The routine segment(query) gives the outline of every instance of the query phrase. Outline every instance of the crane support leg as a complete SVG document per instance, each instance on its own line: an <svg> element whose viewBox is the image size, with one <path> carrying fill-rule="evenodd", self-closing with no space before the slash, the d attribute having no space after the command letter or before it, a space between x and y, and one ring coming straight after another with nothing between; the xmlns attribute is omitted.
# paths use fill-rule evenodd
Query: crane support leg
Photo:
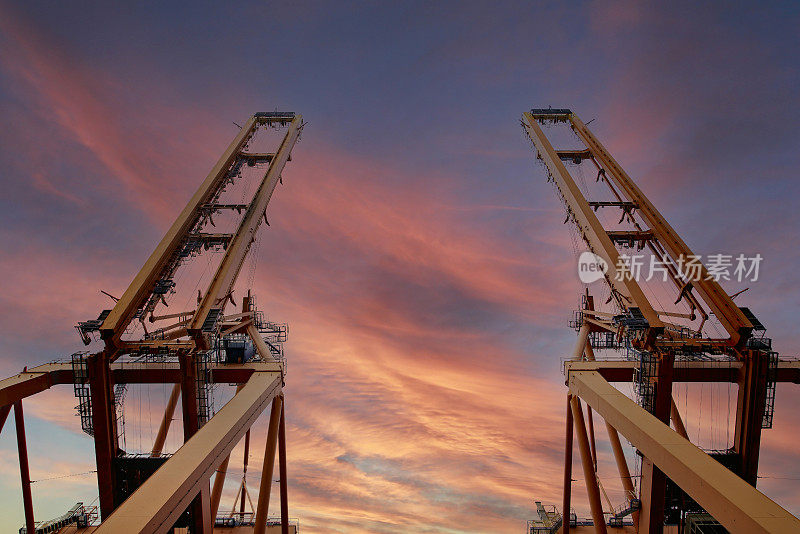
<svg viewBox="0 0 800 534"><path fill-rule="evenodd" d="M105 351L87 357L86 361L90 387L92 414L92 420L94 435L100 510L100 515L103 520L110 516L115 508L115 499L114 495L115 481L113 466L113 461L117 454L116 419L112 379L108 359Z"/></svg>
<svg viewBox="0 0 800 534"><path fill-rule="evenodd" d="M211 517L210 488L208 479L201 486L200 491L192 502L192 528L189 532L201 534L212 534L213 523Z"/></svg>
<svg viewBox="0 0 800 534"><path fill-rule="evenodd" d="M249 428L245 435L244 440L243 467L242 488L242 492L240 504L240 513L243 518L245 511L245 496L249 499L249 495L246 484L246 477L248 465L249 453L249 448L251 431Z"/></svg>
<svg viewBox="0 0 800 534"><path fill-rule="evenodd" d="M217 469L211 496L211 517L212 525L216 518L220 502L230 458L228 455L223 461L219 468Z"/></svg>
<svg viewBox="0 0 800 534"><path fill-rule="evenodd" d="M636 495L629 469L620 441L618 432L606 421L606 426L610 442L625 493L626 501L629 501L636 496ZM639 518L639 511L635 511L631 514L634 525L634 529L638 532Z"/></svg>
<svg viewBox="0 0 800 534"><path fill-rule="evenodd" d="M739 387L737 401L737 407L734 442L734 450L740 454L742 462L742 478L754 486L756 485L759 456L760 441L765 402L767 375L767 359L761 351L750 350L744 353L745 359L738 381Z"/></svg>
<svg viewBox="0 0 800 534"><path fill-rule="evenodd" d="M606 534L606 527L600 497L600 493L598 483L592 462L588 438L580 400L577 396L573 396L571 400L571 404L573 419L583 466L585 481L592 515L595 527L595 531L601 534Z"/></svg>
<svg viewBox="0 0 800 534"><path fill-rule="evenodd" d="M629 469L621 444L618 433L607 421L606 426L610 444L613 452L625 493L626 501L630 502L636 495ZM584 356L587 361L596 361L592 346L590 341L587 337L584 350ZM634 530L638 532L639 524L639 512L638 510L631 513L634 526ZM589 295L587 290L587 308L593 311L593 298ZM595 469L597 468L596 450L593 454ZM591 414L591 408L589 408L589 414Z"/></svg>
<svg viewBox="0 0 800 534"><path fill-rule="evenodd" d="M666 476L653 462L648 456L642 458L642 478L640 496L641 501L640 528L639 533L663 533L666 481ZM669 426L672 395L672 382L674 359L673 353L663 353L659 359L655 387L654 416Z"/></svg>
<svg viewBox="0 0 800 534"><path fill-rule="evenodd" d="M165 409L164 415L151 452L151 456L155 457L161 455L171 423L181 391L180 384L174 384Z"/></svg>
<svg viewBox="0 0 800 534"><path fill-rule="evenodd" d="M219 505L230 459L230 455L228 455L217 470L215 476L211 497L211 516L212 526L214 524L219 507ZM244 471L246 475L246 464L248 451L246 445L245 450L245 466ZM244 386L240 383L236 389L236 394L238 394ZM249 442L249 438L250 430L248 429L246 436L246 443Z"/></svg>
<svg viewBox="0 0 800 534"><path fill-rule="evenodd" d="M599 373L591 371L570 371L568 382L571 393L583 399L671 479L694 499L727 529L732 532L765 533L800 532L800 520L794 516L656 418L609 384Z"/></svg>
<svg viewBox="0 0 800 534"><path fill-rule="evenodd" d="M188 441L199 429L199 422L197 400L196 371L195 361L196 355L192 352L180 352L179 357L181 369L181 380L180 385L182 406L184 442Z"/></svg>
<svg viewBox="0 0 800 534"><path fill-rule="evenodd" d="M562 534L569 534L570 526L571 492L573 453L573 420L571 403L572 395L567 394L566 426L565 455L563 490L562 519Z"/></svg>
<svg viewBox="0 0 800 534"><path fill-rule="evenodd" d="M24 415L21 401L14 402L14 411L20 470L23 498L24 511L26 528L27 533L36 533L32 499L31 486L25 430L24 423Z"/></svg>
<svg viewBox="0 0 800 534"><path fill-rule="evenodd" d="M676 432L686 439L689 440L688 434L676 404L673 397L671 400L671 420Z"/></svg>
<svg viewBox="0 0 800 534"><path fill-rule="evenodd" d="M271 411L263 464L259 494L258 498L254 529L254 534L265 534L266 530L266 522L268 517L270 493L271 488L280 419L282 407L282 400L281 396L276 396L273 400Z"/></svg>
<svg viewBox="0 0 800 534"><path fill-rule="evenodd" d="M592 412L591 408L587 407L586 417L587 419L587 427L589 439L590 450L593 468L596 473L597 469L597 459L596 444Z"/></svg>
<svg viewBox="0 0 800 534"><path fill-rule="evenodd" d="M576 361L581 360L588 342L588 336L590 331L590 327L588 323L584 322L584 324L580 327L577 338L572 357L572 360Z"/></svg>
<svg viewBox="0 0 800 534"><path fill-rule="evenodd" d="M180 352L179 356L182 378L179 385L181 393L183 418L184 442L188 442L199 430L199 418L197 396L197 387L196 352ZM210 518L211 514L209 482L207 478L200 486L200 491L191 503L192 513L192 532L207 534L211 534Z"/></svg>
<svg viewBox="0 0 800 534"><path fill-rule="evenodd" d="M285 414L285 398L281 405L281 413L278 440L279 450L280 497L281 509L281 526L282 534L289 534L288 503L288 489L287 468L286 445Z"/></svg>

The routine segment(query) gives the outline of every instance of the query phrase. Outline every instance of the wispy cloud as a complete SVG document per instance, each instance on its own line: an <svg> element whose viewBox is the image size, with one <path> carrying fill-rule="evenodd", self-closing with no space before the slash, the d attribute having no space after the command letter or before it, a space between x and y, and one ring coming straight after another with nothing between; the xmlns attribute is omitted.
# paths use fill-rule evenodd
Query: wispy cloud
<svg viewBox="0 0 800 534"><path fill-rule="evenodd" d="M14 171L10 183L0 259L0 364L10 371L81 348L71 326L110 304L98 289L120 293L234 132L228 113L264 108L268 84L269 105L288 103L310 122L268 210L271 225L260 234L254 288L260 307L274 319L291 323L286 402L289 442L290 514L318 532L516 532L533 513L533 500L560 502L565 393L558 365L574 340L565 325L578 289L569 237L558 203L518 129L519 112L541 101L586 110L604 141L668 215L680 214L678 227L694 245L717 227L720 241L770 246L776 263L796 264L784 237L797 228L796 187L772 166L767 179L789 191L784 199L772 198L773 222L748 203L765 191L727 161L747 168L754 163L741 143L757 148L760 159L791 152L782 137L796 130L791 119L776 126L749 107L768 87L779 87L794 76L772 49L749 33L739 42L734 21L707 35L700 19L673 35L676 19L648 6L598 3L578 15L566 9L492 11L490 22L473 20L485 11L465 8L453 21L432 7L427 18L373 7L355 18L330 12L313 16L275 5L268 22L285 21L234 44L214 42L215 52L190 56L199 72L170 73L186 65L184 43L169 41L160 54L127 63L124 80L74 31L55 32L43 15L31 18L22 7L0 7L0 96L14 103L16 129L2 133L1 161ZM42 440L47 424L75 438L63 446L70 454L91 456L91 439L80 434L71 391L64 387L27 402L31 440ZM799 347L787 303L797 293L786 265L758 289L766 316L790 351ZM146 451L167 394L163 388L131 388L128 400L128 449ZM791 404L795 394L781 391L774 430L765 433L764 473L786 472L798 422L780 403ZM161 31L205 51L212 30L192 17L180 16L188 26L176 35L167 11L123 23L154 43ZM218 94L183 93L181 88L209 83L207 70L227 74L233 65L247 73ZM600 470L612 500L621 500L610 451L599 439ZM263 418L253 432L249 480L254 491L266 439ZM60 458L37 465L36 475L80 473L87 466ZM764 479L763 484L786 506L799 503L792 481ZM222 510L230 506L242 468L242 446L234 450ZM724 101L745 113L734 129L714 99L729 88L735 95ZM0 471L3 492L16 491L18 473L12 468ZM0 443L3 465L15 465L7 428ZM63 512L53 493L40 503L43 517ZM784 90L765 113L773 116L792 102ZM739 66L775 82L755 83L751 75L729 80ZM66 478L61 487L83 496L89 485ZM120 62L119 43L110 38L102 52ZM573 497L580 514L587 509L579 481ZM180 422L176 420L167 449L180 446ZM343 42L342 25L355 25L353 41ZM379 25L395 28L389 37L371 35ZM116 30L111 21L95 29L100 36ZM396 20L408 20L411 34L399 33ZM726 50L734 50L741 62L725 62ZM55 26L71 29L85 23L70 20ZM727 172L705 176L715 164ZM254 24L265 14L249 9Z"/></svg>

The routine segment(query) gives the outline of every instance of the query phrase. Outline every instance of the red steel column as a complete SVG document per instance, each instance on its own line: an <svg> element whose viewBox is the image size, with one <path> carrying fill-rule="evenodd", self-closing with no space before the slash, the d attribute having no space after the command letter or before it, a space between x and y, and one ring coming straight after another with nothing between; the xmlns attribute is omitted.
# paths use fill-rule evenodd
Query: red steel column
<svg viewBox="0 0 800 534"><path fill-rule="evenodd" d="M26 530L28 534L35 533L35 526L32 499L26 439L25 433L22 400L14 402L14 410L19 460L22 488Z"/></svg>
<svg viewBox="0 0 800 534"><path fill-rule="evenodd" d="M572 457L573 449L573 418L571 406L572 394L567 394L566 432L565 444L565 460L563 489L562 522L562 534L569 534L570 528L571 488L572 466L573 461Z"/></svg>
<svg viewBox="0 0 800 534"><path fill-rule="evenodd" d="M2 427L3 428L12 407L12 405L10 404L0 408L0 431L2 431Z"/></svg>
<svg viewBox="0 0 800 534"><path fill-rule="evenodd" d="M768 367L766 353L758 350L749 350L741 353L745 359L740 373L734 442L734 450L741 455L742 463L742 470L741 477L752 485L756 487L763 414L765 409L765 398Z"/></svg>
<svg viewBox="0 0 800 534"><path fill-rule="evenodd" d="M92 421L94 436L100 510L101 519L105 520L113 511L116 505L115 500L115 487L116 483L113 465L113 461L118 452L116 420L112 380L107 352L103 351L86 357L86 363L90 387L92 414Z"/></svg>
<svg viewBox="0 0 800 534"><path fill-rule="evenodd" d="M288 517L288 497L287 474L286 442L285 421L285 399L281 406L281 415L280 419L278 440L279 450L280 495L281 507L281 528L282 534L288 534L289 530Z"/></svg>
<svg viewBox="0 0 800 534"><path fill-rule="evenodd" d="M180 352L179 357L181 372L181 383L180 383L183 417L184 437L184 443L189 441L194 434L199 430L199 416L197 398L197 385L196 352ZM213 528L210 524L211 514L210 480L207 480L193 501L190 507L192 511L192 532L199 534L210 534Z"/></svg>
<svg viewBox="0 0 800 534"><path fill-rule="evenodd" d="M659 534L663 532L665 508L666 475L659 469L651 459L643 456L641 470L641 488L640 492L641 506L639 521L640 534ZM659 359L655 389L654 415L669 427L670 419L670 410L672 399L672 386L674 362L674 354L669 352L658 355Z"/></svg>

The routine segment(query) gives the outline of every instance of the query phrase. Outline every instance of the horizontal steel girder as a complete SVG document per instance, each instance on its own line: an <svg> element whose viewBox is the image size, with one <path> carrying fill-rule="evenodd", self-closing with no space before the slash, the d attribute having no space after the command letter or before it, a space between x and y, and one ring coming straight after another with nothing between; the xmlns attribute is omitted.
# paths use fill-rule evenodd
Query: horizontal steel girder
<svg viewBox="0 0 800 534"><path fill-rule="evenodd" d="M674 365L674 373L673 382L734 382L738 380L742 365L742 361L676 361ZM565 370L567 374L572 371L598 371L608 382L630 382L638 363L634 361L615 361L565 361ZM781 360L778 364L776 378L776 382L786 382L800 384L800 361L788 360Z"/></svg>
<svg viewBox="0 0 800 534"><path fill-rule="evenodd" d="M71 363L54 363L39 366L0 381L0 406L11 404L16 401L48 389L54 385L75 383ZM161 364L125 363L117 362L111 364L113 383L180 383L180 367L177 361ZM211 364L211 370L214 381L220 383L244 383L256 372L281 372L280 363L274 362L253 362L242 364Z"/></svg>
<svg viewBox="0 0 800 534"><path fill-rule="evenodd" d="M639 451L693 498L729 531L736 533L773 533L800 532L800 520L660 421L612 386L596 371L573 371L569 373L568 383L571 393L580 397L595 410L612 426L627 438Z"/></svg>

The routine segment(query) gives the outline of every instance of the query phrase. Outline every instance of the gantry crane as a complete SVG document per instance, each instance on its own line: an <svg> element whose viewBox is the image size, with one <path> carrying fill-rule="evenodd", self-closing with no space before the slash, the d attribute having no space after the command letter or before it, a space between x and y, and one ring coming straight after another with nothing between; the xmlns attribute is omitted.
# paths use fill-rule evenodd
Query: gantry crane
<svg viewBox="0 0 800 534"><path fill-rule="evenodd" d="M662 532L666 526L689 529L702 521L720 524L732 532L800 532L800 521L756 489L761 431L771 427L776 382L800 382L800 365L795 361L779 359L756 316L748 309L739 307L721 287L716 269L711 273L576 114L569 109L533 109L522 114L522 126L567 212L567 218L600 270L608 300L598 304L586 288L573 324L579 333L575 348L564 368L568 386L563 506L557 521L553 512L539 512L541 520L529 524L529 532L569 532L578 525L570 513L573 439L578 441L594 529L598 533L623 524L623 518L631 516L634 529L641 533ZM726 382L738 384L733 441L731 448L710 454L691 443L672 393L673 382ZM606 520L601 500L592 409L603 417L627 501ZM641 481L637 492L618 434L630 441L641 460ZM633 251L660 268L659 276L644 283L634 274ZM551 127L571 131L580 146L560 149L553 148ZM603 191L603 198L586 198L589 187L575 178L575 170L590 168L592 186ZM625 353L626 358L601 361L594 356L599 348ZM633 381L635 399L629 398L609 383ZM668 305L660 305L661 298L671 295ZM581 399L588 405L585 417Z"/></svg>
<svg viewBox="0 0 800 534"><path fill-rule="evenodd" d="M99 533L168 532L177 527L209 534L216 524L258 534L266 533L274 460L279 448L281 520L278 528L285 534L296 529L288 520L285 425L282 388L286 374L282 343L286 340L287 326L266 321L249 288L236 288L236 283L262 221L267 221L266 209L303 127L302 116L289 112L259 112L250 117L212 169L113 308L75 326L85 344L103 343L99 351L74 353L69 362L40 365L0 382L0 430L13 405L15 414L26 524L21 532L38 532L34 519L21 400L57 384L73 384L83 430L94 438L101 523L87 531ZM243 500L250 495L243 480L240 486L242 508L219 519L217 515L231 451L243 438L249 449L250 428L269 403L271 407L260 487L254 513L245 513ZM122 449L122 405L126 384L174 384L151 454L133 456ZM182 406L183 444L172 456L162 452L179 398ZM196 286L186 288L184 273L200 258L207 258L211 278L199 278ZM212 384L237 384L235 395L215 414L213 408ZM271 130L279 140L275 152L253 151L254 135ZM58 520L58 525L86 526L88 513L80 506ZM182 291L189 294L190 309L169 307Z"/></svg>

